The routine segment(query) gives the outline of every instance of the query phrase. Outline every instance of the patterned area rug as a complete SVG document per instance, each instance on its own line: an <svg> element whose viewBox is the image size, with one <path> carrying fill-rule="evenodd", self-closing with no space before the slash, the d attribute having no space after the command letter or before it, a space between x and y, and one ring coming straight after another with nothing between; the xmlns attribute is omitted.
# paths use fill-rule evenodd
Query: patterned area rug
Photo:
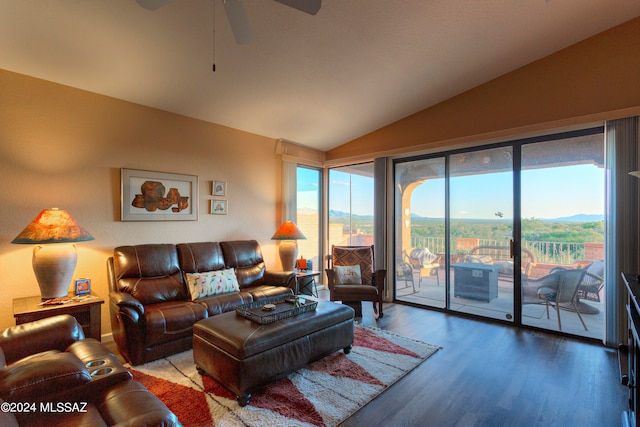
<svg viewBox="0 0 640 427"><path fill-rule="evenodd" d="M234 395L208 376L198 374L193 361L192 351L188 351L130 369L136 379L162 400L178 417L184 426L202 427L213 426L336 426L370 401L437 351L438 347L378 329L355 326L354 348L347 356L340 350L270 385L263 390L254 394L248 406L240 407L237 403Z"/></svg>

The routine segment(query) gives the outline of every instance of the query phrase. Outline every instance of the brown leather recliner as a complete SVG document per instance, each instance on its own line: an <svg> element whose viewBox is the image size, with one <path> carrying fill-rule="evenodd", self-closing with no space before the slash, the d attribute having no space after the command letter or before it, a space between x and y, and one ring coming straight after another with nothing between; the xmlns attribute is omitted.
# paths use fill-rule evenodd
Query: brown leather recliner
<svg viewBox="0 0 640 427"><path fill-rule="evenodd" d="M210 316L234 310L237 305L272 296L290 294L295 282L295 275L291 272L267 272L258 241L253 240L241 241L184 243L178 245L168 244L152 244L118 247L114 249L114 256L108 260L108 274L110 286L109 306L113 336L121 354L135 366L172 354L190 349L192 345L192 327L194 323ZM200 273L225 269L233 267L239 284L239 291L207 296L192 301L184 278L185 273Z"/></svg>
<svg viewBox="0 0 640 427"><path fill-rule="evenodd" d="M0 426L108 426L112 425L181 426L173 413L141 384L133 380L130 373L104 345L95 339L85 339L82 328L71 315L60 315L8 328L0 334L0 400L3 404L3 409L0 413Z"/></svg>

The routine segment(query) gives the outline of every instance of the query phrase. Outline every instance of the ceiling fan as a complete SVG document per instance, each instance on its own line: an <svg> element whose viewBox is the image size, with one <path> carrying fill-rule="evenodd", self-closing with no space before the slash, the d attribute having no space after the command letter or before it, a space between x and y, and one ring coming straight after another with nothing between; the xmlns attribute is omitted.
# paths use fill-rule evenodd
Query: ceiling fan
<svg viewBox="0 0 640 427"><path fill-rule="evenodd" d="M235 40L239 44L247 44L251 42L253 38L247 15L243 5L242 0L222 0L224 5L225 12L230 23ZM321 6L321 0L274 0L277 2L296 9L308 14L313 15L317 14ZM152 11L160 8L175 0L136 0L138 4L144 8Z"/></svg>

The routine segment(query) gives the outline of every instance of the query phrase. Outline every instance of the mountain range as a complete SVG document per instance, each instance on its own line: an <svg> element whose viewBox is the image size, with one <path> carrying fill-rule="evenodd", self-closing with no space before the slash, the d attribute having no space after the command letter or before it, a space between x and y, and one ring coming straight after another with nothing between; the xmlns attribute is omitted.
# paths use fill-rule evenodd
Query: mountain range
<svg viewBox="0 0 640 427"><path fill-rule="evenodd" d="M604 220L604 214L575 214L577 215L553 218L537 218L546 222L596 222ZM333 219L349 218L349 213L335 210L329 210L329 217ZM354 214L350 216L352 219L367 220L372 220L374 215L360 215ZM412 219L420 220L437 219L437 218L424 217L413 213L411 215ZM474 220L470 218L469 220Z"/></svg>
<svg viewBox="0 0 640 427"><path fill-rule="evenodd" d="M542 221L565 222L593 222L604 221L604 214L577 214L571 216L555 218L541 218Z"/></svg>

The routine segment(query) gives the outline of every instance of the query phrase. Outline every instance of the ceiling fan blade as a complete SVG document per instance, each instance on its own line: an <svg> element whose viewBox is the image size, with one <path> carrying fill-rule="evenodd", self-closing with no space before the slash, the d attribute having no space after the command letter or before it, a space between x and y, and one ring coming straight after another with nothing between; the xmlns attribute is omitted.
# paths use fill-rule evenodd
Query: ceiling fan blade
<svg viewBox="0 0 640 427"><path fill-rule="evenodd" d="M142 7L149 10L153 11L160 8L173 1L174 0L136 0L137 3Z"/></svg>
<svg viewBox="0 0 640 427"><path fill-rule="evenodd" d="M238 44L249 44L253 39L253 37L247 15L241 0L223 0L224 8L232 30L235 39Z"/></svg>
<svg viewBox="0 0 640 427"><path fill-rule="evenodd" d="M280 3L291 7L311 15L316 15L319 10L320 10L321 6L321 0L274 0Z"/></svg>

